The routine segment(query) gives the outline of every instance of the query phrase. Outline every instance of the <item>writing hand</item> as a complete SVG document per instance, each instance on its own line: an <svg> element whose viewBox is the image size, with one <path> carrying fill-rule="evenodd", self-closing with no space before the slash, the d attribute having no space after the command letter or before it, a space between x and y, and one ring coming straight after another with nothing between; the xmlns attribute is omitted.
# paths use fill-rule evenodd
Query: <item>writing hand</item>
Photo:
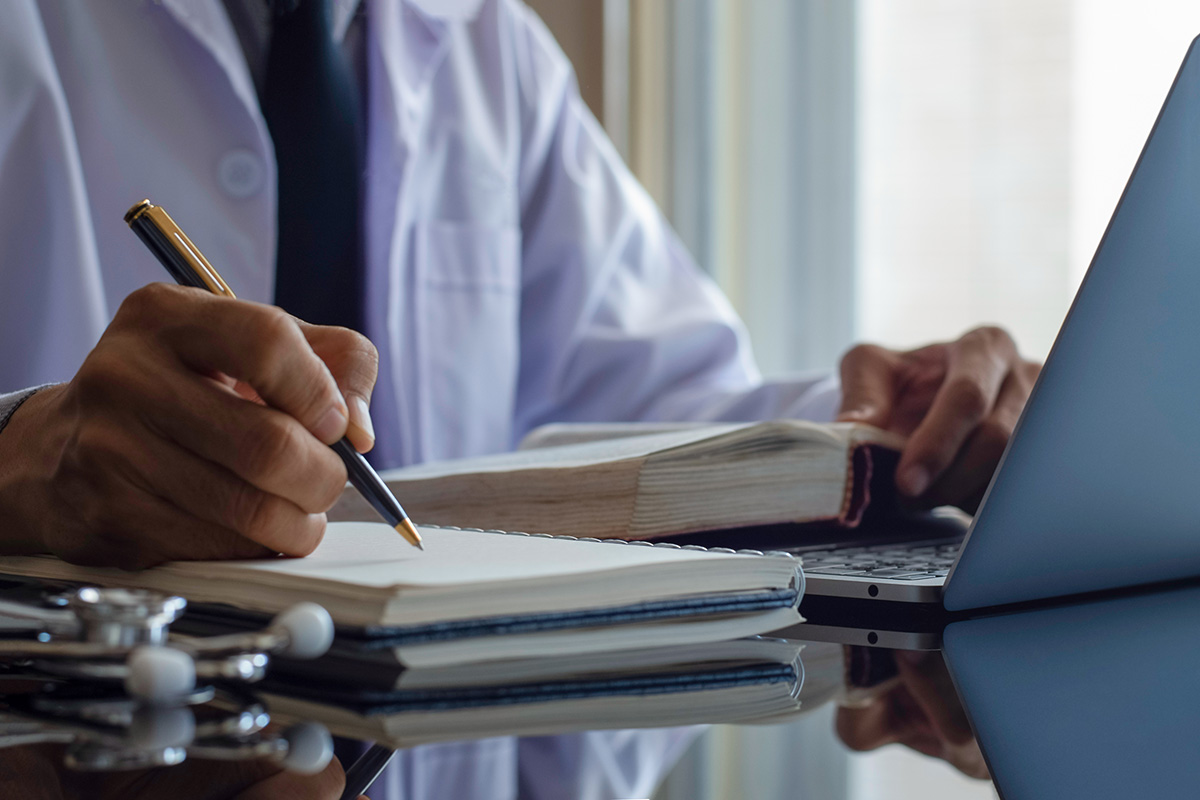
<svg viewBox="0 0 1200 800"><path fill-rule="evenodd" d="M983 779L989 778L989 772L941 656L936 653L896 652L896 663L900 682L863 708L839 708L836 722L838 735L852 750L865 751L898 742L926 755L944 760L968 776Z"/></svg>
<svg viewBox="0 0 1200 800"><path fill-rule="evenodd" d="M167 560L264 556L276 552L297 556L312 552L324 534L326 512L341 494L347 474L339 457L327 446L347 433L349 418L359 422L349 430L360 450L372 444L364 406L376 378L376 353L366 338L348 330L304 325L277 308L165 284L153 284L130 294L71 382L39 392L20 407L0 435L0 507L7 523L0 546L6 552L49 552L78 563L140 568Z"/></svg>
<svg viewBox="0 0 1200 800"><path fill-rule="evenodd" d="M1010 336L1000 328L986 327L970 331L958 340L902 352L864 344L851 349L841 360L842 400L838 420L868 423L909 437L896 471L897 489L926 507L954 504L973 514L979 504L1038 374L1041 365L1021 359Z"/></svg>

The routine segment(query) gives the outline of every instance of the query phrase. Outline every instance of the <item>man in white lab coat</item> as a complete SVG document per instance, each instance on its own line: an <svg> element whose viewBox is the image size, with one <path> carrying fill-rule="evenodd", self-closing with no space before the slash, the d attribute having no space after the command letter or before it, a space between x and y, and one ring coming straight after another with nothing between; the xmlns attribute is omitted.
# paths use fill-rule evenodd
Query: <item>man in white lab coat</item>
<svg viewBox="0 0 1200 800"><path fill-rule="evenodd" d="M860 346L843 359L841 388L833 377L763 382L741 325L716 288L700 273L579 99L570 66L537 18L516 0L335 0L332 34L351 60L365 108L361 327L370 341L343 329L303 325L274 308L278 166L260 103L262 31L240 17L266 0L166 0L112 3L7 0L0 32L0 512L6 520L2 552L52 552L80 562L143 566L165 559L310 552L324 531L325 514L344 482L343 466L323 444L347 434L382 467L506 450L536 424L569 420L744 420L787 416L826 419L838 413L912 434L897 476L900 489L925 503L977 503L1037 370L1021 360L1004 332L982 328L952 343L905 353ZM688 738L681 732L651 732L475 742L403 752L377 797L467 798L645 796ZM165 276L122 222L123 211L144 196L168 208L243 299L233 301L160 284ZM842 725L856 747L899 735L883 721ZM268 408L243 401L247 387L267 401ZM288 792L335 792L308 782Z"/></svg>

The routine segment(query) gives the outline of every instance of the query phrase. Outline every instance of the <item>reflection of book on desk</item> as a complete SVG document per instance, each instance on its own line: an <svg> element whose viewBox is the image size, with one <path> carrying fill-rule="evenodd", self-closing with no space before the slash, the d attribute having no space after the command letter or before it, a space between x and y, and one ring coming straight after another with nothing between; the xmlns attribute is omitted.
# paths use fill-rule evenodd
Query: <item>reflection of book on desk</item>
<svg viewBox="0 0 1200 800"><path fill-rule="evenodd" d="M481 686L505 686L618 672L654 673L673 670L679 664L706 662L731 664L769 661L788 663L794 660L796 643L757 636L719 641L720 632L711 628L709 640L679 645L669 644L671 635L625 640L637 643L631 648L612 649L604 644L613 640L606 629L581 629L574 632L575 642L558 646L562 654L549 656L537 652L516 656L494 655L485 660L448 658L435 647L431 653L422 652L422 648L389 647L386 643L342 638L335 642L329 654L315 661L278 661L272 675L314 684L353 673L356 688L380 691L447 690L461 689L474 692ZM651 635L672 625L641 625Z"/></svg>
<svg viewBox="0 0 1200 800"><path fill-rule="evenodd" d="M138 573L75 566L48 556L0 558L0 573L54 580L143 588L182 595L193 603L220 604L269 615L305 599L325 605L339 626L339 637L374 639L389 646L438 651L442 663L575 652L581 647L629 648L658 643L684 644L752 635L788 625L800 618L795 609L802 589L797 561L786 555L756 555L450 529L422 528L426 551L415 551L387 525L378 523L333 523L315 553L303 559L279 558L249 561L175 562ZM580 630L595 630L595 636L579 637Z"/></svg>
<svg viewBox="0 0 1200 800"><path fill-rule="evenodd" d="M546 426L529 437L538 447L507 454L429 464L385 472L384 477L414 517L428 523L558 533L603 538L650 539L695 532L780 523L818 523L856 527L873 501L890 491L890 476L902 439L866 425L777 421L747 424L653 426L621 425ZM370 508L349 491L333 514L340 518L369 518ZM656 432L637 436L627 435L640 430Z"/></svg>
<svg viewBox="0 0 1200 800"><path fill-rule="evenodd" d="M798 643L779 640L757 639L680 649L669 648L596 655L588 659L542 659L524 672L511 664L494 670L479 664L473 683L469 671L450 681L430 675L411 686L388 691L314 691L312 682L273 681L265 690L273 717L316 720L328 726L333 733L406 747L428 742L507 735L544 735L578 730L668 726L718 722L749 722L796 713L804 676Z"/></svg>

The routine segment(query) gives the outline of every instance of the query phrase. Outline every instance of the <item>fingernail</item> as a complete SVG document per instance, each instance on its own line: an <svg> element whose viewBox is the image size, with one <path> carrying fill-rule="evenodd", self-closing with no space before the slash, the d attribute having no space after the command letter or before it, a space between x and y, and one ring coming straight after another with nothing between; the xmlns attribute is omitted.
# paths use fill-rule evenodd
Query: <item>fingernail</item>
<svg viewBox="0 0 1200 800"><path fill-rule="evenodd" d="M355 438L367 439L370 446L375 440L375 434L368 404L365 399L357 395L353 395L349 399L348 406L350 418L349 423L350 429L359 435Z"/></svg>
<svg viewBox="0 0 1200 800"><path fill-rule="evenodd" d="M923 493L928 486L930 479L929 472L923 467L914 465L903 470L898 477L898 488L905 494L915 497Z"/></svg>
<svg viewBox="0 0 1200 800"><path fill-rule="evenodd" d="M341 438L345 431L347 423L346 415L339 406L334 406L325 412L313 428L312 433L324 443L331 444Z"/></svg>
<svg viewBox="0 0 1200 800"><path fill-rule="evenodd" d="M856 421L866 419L873 416L873 409L862 407L859 408L844 410L838 415L838 419L842 421Z"/></svg>

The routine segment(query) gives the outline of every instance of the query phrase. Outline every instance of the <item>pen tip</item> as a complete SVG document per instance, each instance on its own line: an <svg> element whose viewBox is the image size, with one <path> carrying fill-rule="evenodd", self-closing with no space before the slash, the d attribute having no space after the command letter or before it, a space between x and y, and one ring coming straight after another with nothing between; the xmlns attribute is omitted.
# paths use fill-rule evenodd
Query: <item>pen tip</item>
<svg viewBox="0 0 1200 800"><path fill-rule="evenodd" d="M395 525L395 529L410 543L423 551L422 539L416 528L410 520L405 518Z"/></svg>

